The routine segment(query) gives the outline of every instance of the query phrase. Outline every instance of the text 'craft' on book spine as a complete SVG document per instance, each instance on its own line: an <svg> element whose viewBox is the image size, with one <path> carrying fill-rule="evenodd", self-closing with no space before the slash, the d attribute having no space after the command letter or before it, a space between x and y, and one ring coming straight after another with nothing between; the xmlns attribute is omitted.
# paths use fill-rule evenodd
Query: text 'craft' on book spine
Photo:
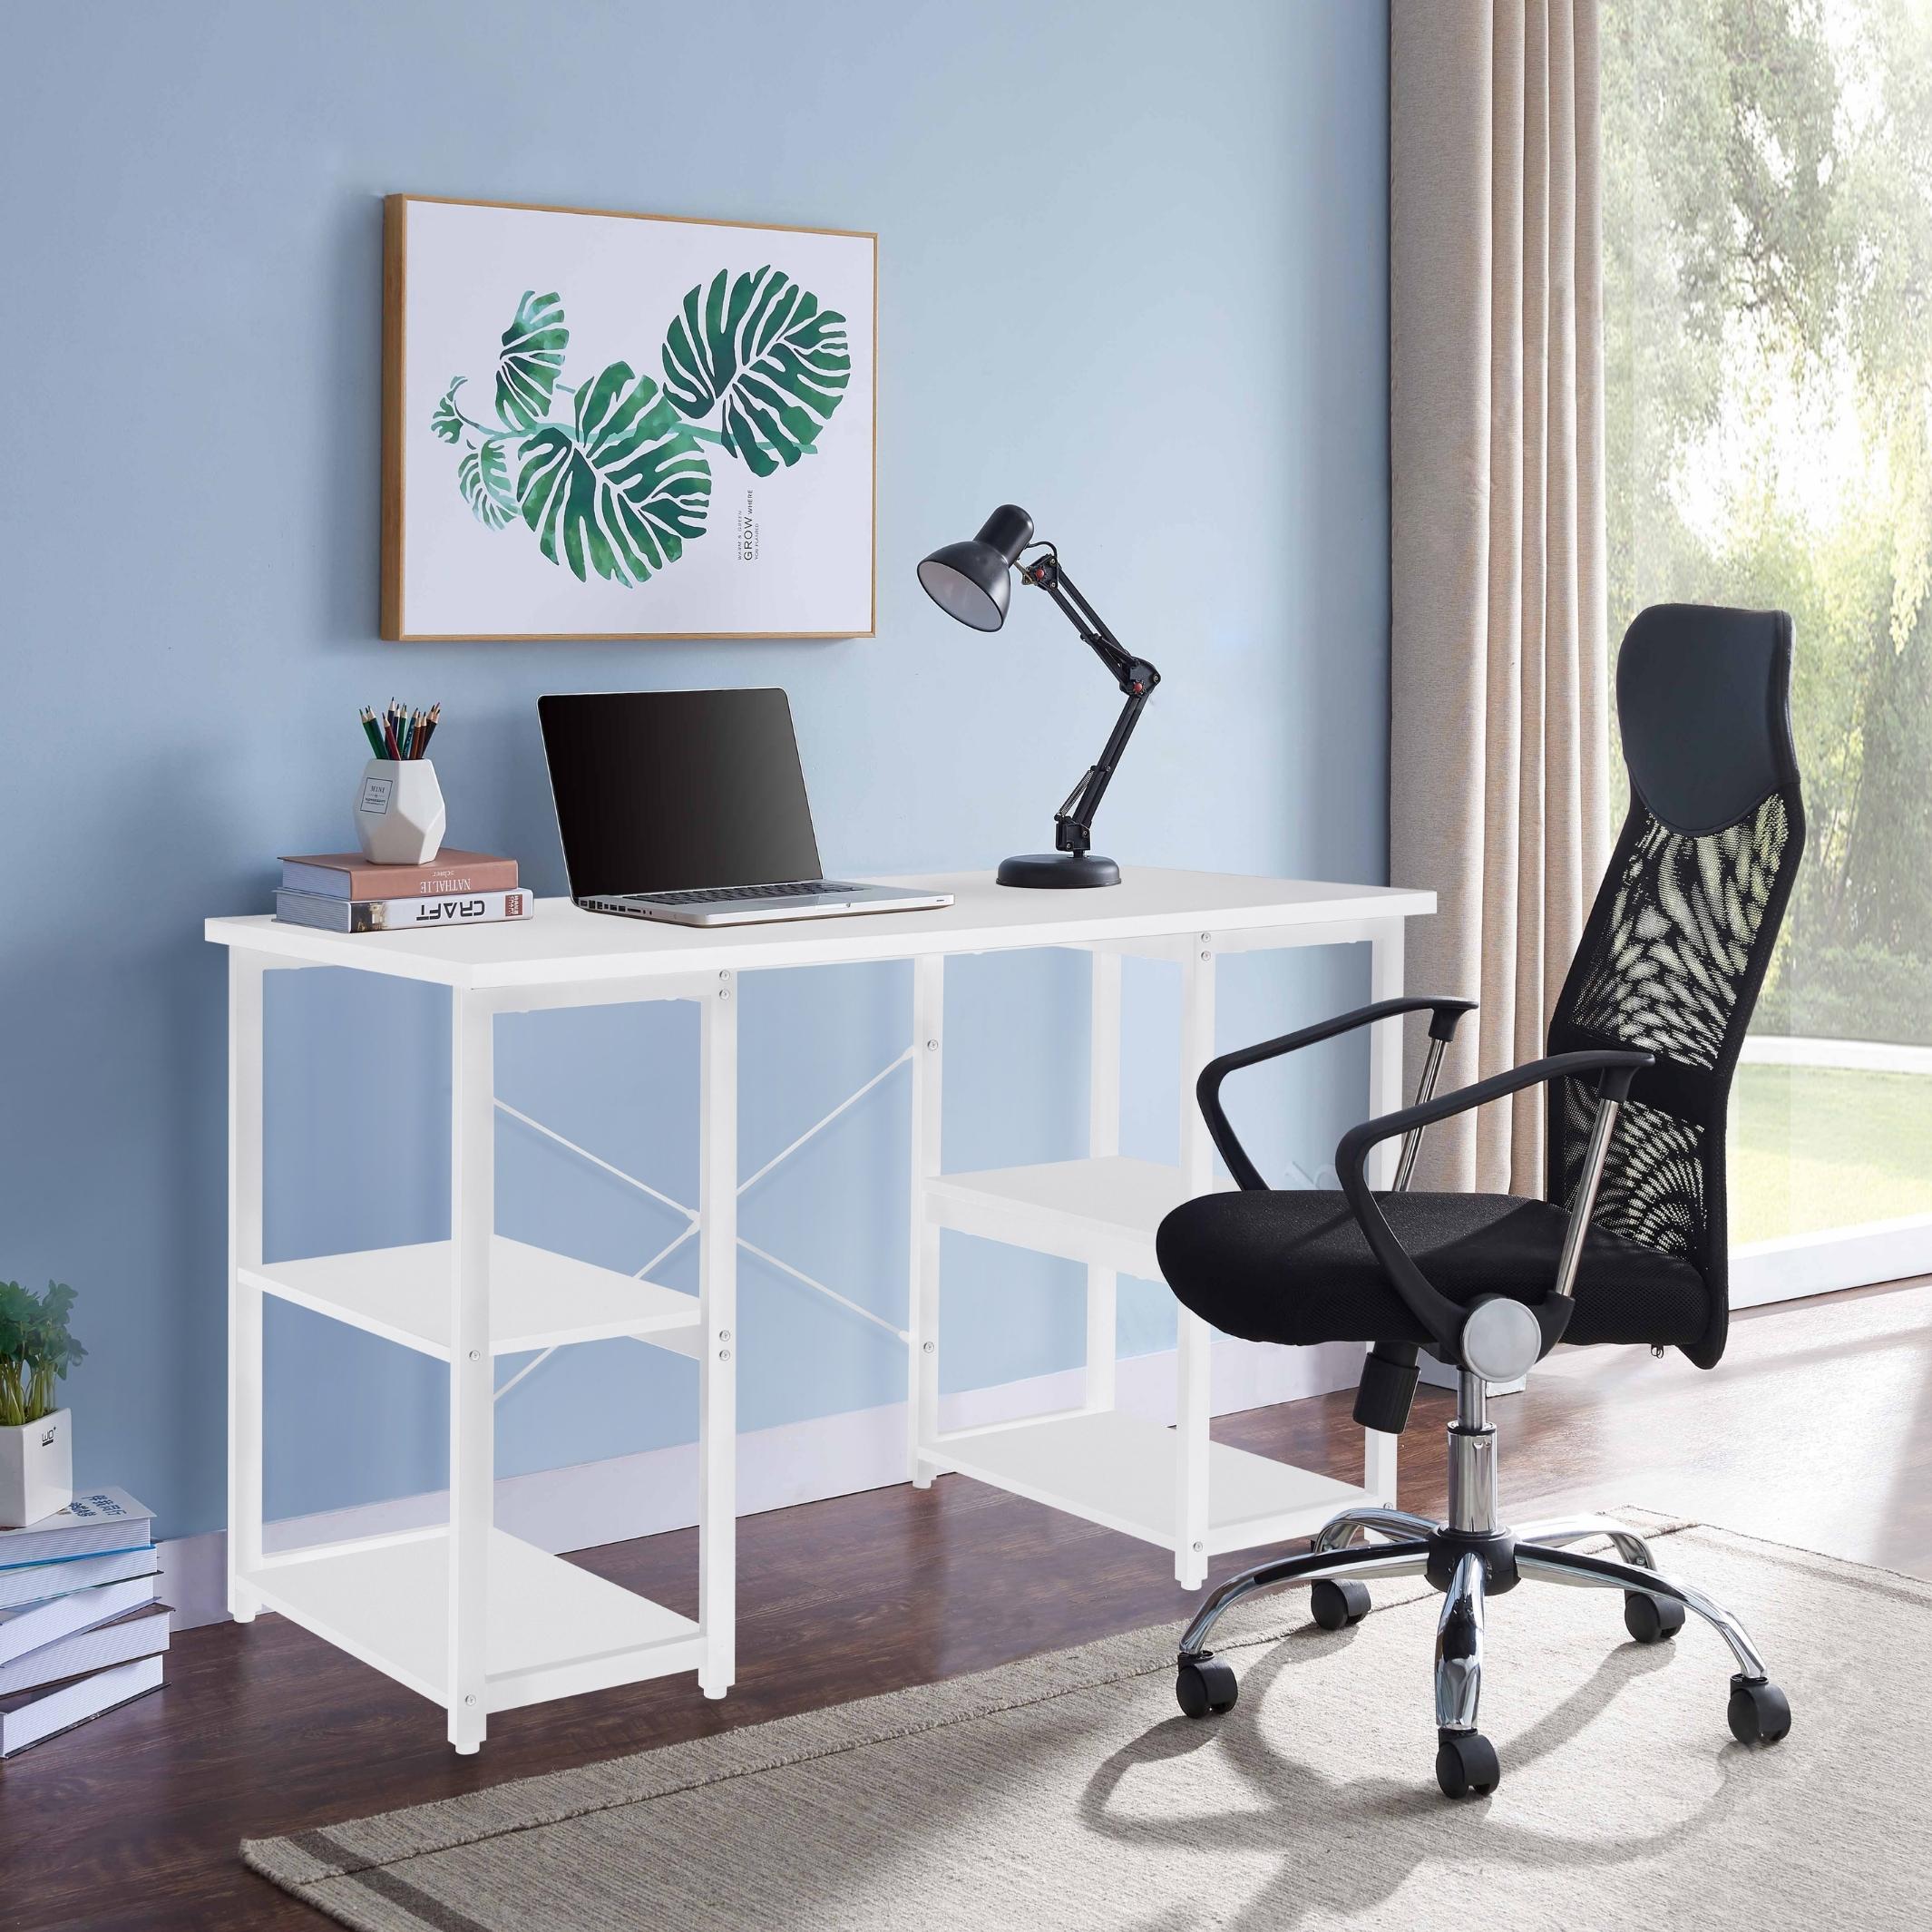
<svg viewBox="0 0 1932 1932"><path fill-rule="evenodd" d="M528 919L534 913L534 899L525 889L518 888L501 892L439 894L371 900L347 900L283 889L276 893L276 917L279 922L305 925L326 931L352 933L420 932Z"/></svg>

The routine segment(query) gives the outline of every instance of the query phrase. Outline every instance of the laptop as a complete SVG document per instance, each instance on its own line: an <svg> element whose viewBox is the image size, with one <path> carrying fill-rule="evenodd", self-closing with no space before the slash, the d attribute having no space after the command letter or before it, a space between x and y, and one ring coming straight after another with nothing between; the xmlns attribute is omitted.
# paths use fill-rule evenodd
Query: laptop
<svg viewBox="0 0 1932 1932"><path fill-rule="evenodd" d="M781 688L553 695L539 698L538 709L571 895L577 906L594 912L704 926L945 906L952 895L824 878L787 698Z"/></svg>

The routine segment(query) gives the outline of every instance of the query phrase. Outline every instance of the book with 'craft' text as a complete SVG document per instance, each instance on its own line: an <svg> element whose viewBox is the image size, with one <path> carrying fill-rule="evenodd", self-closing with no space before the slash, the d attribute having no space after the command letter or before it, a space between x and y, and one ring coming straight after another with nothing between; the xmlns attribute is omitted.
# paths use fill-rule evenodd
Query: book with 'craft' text
<svg viewBox="0 0 1932 1932"><path fill-rule="evenodd" d="M343 900L318 894L281 890L276 895L277 920L337 932L360 933L434 930L530 918L535 904L532 894L521 888L492 893L444 893L404 898Z"/></svg>

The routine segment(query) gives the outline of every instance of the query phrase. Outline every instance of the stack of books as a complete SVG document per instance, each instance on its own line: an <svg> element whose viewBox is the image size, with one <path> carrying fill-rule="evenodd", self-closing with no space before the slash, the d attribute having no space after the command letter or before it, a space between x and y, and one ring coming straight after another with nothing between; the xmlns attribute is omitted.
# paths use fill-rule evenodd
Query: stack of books
<svg viewBox="0 0 1932 1932"><path fill-rule="evenodd" d="M157 1600L158 1553L152 1542L152 1514L120 1489L108 1488L78 1497L65 1508L24 1527L0 1531L0 1760L160 1687L172 1612Z"/></svg>
<svg viewBox="0 0 1932 1932"><path fill-rule="evenodd" d="M432 929L529 918L533 911L533 896L519 888L516 860L445 847L434 859L417 865L378 864L356 853L283 857L283 884L275 896L277 920L347 933Z"/></svg>

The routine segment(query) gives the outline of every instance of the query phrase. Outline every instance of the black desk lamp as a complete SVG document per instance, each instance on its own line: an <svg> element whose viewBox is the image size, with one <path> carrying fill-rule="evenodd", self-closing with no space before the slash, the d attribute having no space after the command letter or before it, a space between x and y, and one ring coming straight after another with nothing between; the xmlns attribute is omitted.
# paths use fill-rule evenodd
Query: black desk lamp
<svg viewBox="0 0 1932 1932"><path fill-rule="evenodd" d="M1126 650L1064 572L1051 543L1034 543L1033 520L1020 507L1005 503L990 515L973 540L948 545L932 553L918 567L919 581L938 605L954 619L983 632L1000 629L1008 611L1011 569L1019 568L1023 581L1047 590L1114 677L1127 701L1098 759L1056 814L1056 852L1008 857L998 866L998 883L1011 886L1065 888L1116 885L1121 878L1117 863L1089 852L1092 820L1147 700L1160 680L1155 667ZM1031 547L1046 553L1030 563L1020 563L1021 553Z"/></svg>

